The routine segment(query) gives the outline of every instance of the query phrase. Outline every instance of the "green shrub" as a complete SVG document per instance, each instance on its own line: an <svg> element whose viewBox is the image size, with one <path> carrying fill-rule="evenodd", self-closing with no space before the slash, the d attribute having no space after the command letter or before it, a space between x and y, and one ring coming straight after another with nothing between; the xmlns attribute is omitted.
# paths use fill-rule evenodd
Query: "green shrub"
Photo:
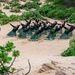
<svg viewBox="0 0 75 75"><path fill-rule="evenodd" d="M38 3L40 0L36 0ZM30 1L36 1L34 0L32 0Z"/></svg>
<svg viewBox="0 0 75 75"><path fill-rule="evenodd" d="M65 12L62 12L65 10L65 6L61 7L63 6L55 5L48 4L43 6L39 9L40 14L44 16L46 16L50 18L61 18L61 19L65 18Z"/></svg>
<svg viewBox="0 0 75 75"><path fill-rule="evenodd" d="M70 46L75 45L75 38L74 38L70 40L69 45Z"/></svg>
<svg viewBox="0 0 75 75"><path fill-rule="evenodd" d="M66 49L62 54L61 52L61 56L75 56L75 45L70 46L68 49L67 47L67 51Z"/></svg>
<svg viewBox="0 0 75 75"><path fill-rule="evenodd" d="M20 9L17 7L13 8L9 11L12 12L16 12L16 13L20 12Z"/></svg>
<svg viewBox="0 0 75 75"><path fill-rule="evenodd" d="M26 5L26 9L30 9L33 8L38 9L39 7L38 2L34 1L35 2L26 2L25 7Z"/></svg>
<svg viewBox="0 0 75 75"><path fill-rule="evenodd" d="M66 2L61 0L54 0L54 4L65 5L66 5Z"/></svg>
<svg viewBox="0 0 75 75"><path fill-rule="evenodd" d="M52 17L52 14L54 18L54 15L57 19L58 16L58 18L62 18L62 15L65 15L65 12L62 11L64 11L66 7L65 6L55 5L49 4L45 4L47 5L42 5L44 6L40 7L39 11L41 15L45 16ZM55 14L56 14L57 15L55 15Z"/></svg>
<svg viewBox="0 0 75 75"><path fill-rule="evenodd" d="M10 9L10 7L9 6L5 6L4 9Z"/></svg>
<svg viewBox="0 0 75 75"><path fill-rule="evenodd" d="M13 70L12 66L15 60L20 54L21 53L17 50L15 50L15 48L14 43L8 41L6 44L7 45L0 46L0 75L8 75L14 73L12 72ZM10 73L11 68L12 70ZM16 70L15 67L14 69ZM10 54L11 52L11 56ZM8 65L7 66L7 64L8 64Z"/></svg>
<svg viewBox="0 0 75 75"><path fill-rule="evenodd" d="M56 17L55 16L55 12L56 14L57 10L51 10L53 11L49 11L47 14L47 17L52 18Z"/></svg>
<svg viewBox="0 0 75 75"><path fill-rule="evenodd" d="M72 14L68 19L69 22L74 23L75 21L75 13L72 13Z"/></svg>
<svg viewBox="0 0 75 75"><path fill-rule="evenodd" d="M10 7L15 7L15 6L19 7L21 5L17 2L13 1L10 3Z"/></svg>
<svg viewBox="0 0 75 75"><path fill-rule="evenodd" d="M22 0L20 1L26 2L26 0Z"/></svg>
<svg viewBox="0 0 75 75"><path fill-rule="evenodd" d="M42 19L43 18L40 14L39 12L35 11L30 11L28 12L24 12L20 17L21 20L25 20L23 19L28 18L33 19L37 17L38 18Z"/></svg>
<svg viewBox="0 0 75 75"><path fill-rule="evenodd" d="M2 13L0 15L0 23L1 25L6 24L9 22L9 18L6 14Z"/></svg>
<svg viewBox="0 0 75 75"><path fill-rule="evenodd" d="M54 1L52 0L47 0L44 2L48 3Z"/></svg>
<svg viewBox="0 0 75 75"><path fill-rule="evenodd" d="M57 10L56 14L55 12L55 17L58 19L65 19L66 18L65 14L66 13L62 11L64 10Z"/></svg>
<svg viewBox="0 0 75 75"><path fill-rule="evenodd" d="M54 5L56 9L59 9L65 11L67 7L63 5Z"/></svg>
<svg viewBox="0 0 75 75"><path fill-rule="evenodd" d="M39 12L40 14L46 17L58 19L61 19L68 18L69 22L70 22L74 23L75 21L74 16L75 18L74 14L75 16L74 12L75 14L75 8L71 7L72 8L67 8L66 6L60 5L46 4L47 5L42 5L44 6L40 7Z"/></svg>
<svg viewBox="0 0 75 75"><path fill-rule="evenodd" d="M75 49L71 47L70 47L62 53L61 52L61 56L75 56ZM75 48L75 45L74 46Z"/></svg>
<svg viewBox="0 0 75 75"><path fill-rule="evenodd" d="M66 2L63 0L64 1L60 0L46 0L47 4L48 2L52 2L52 4L57 5L66 5Z"/></svg>
<svg viewBox="0 0 75 75"><path fill-rule="evenodd" d="M38 5L42 5L42 2L37 2Z"/></svg>
<svg viewBox="0 0 75 75"><path fill-rule="evenodd" d="M46 16L47 16L47 13L55 8L54 7L53 5L46 4L48 5L42 5L44 6L40 7L39 12L41 15Z"/></svg>
<svg viewBox="0 0 75 75"><path fill-rule="evenodd" d="M67 48L63 53L62 51L61 56L75 56L75 38L73 39L71 39L69 43L69 48Z"/></svg>
<svg viewBox="0 0 75 75"><path fill-rule="evenodd" d="M72 8L66 8L64 11L67 18L71 16L73 12L74 13L75 12L75 8L71 7Z"/></svg>
<svg viewBox="0 0 75 75"><path fill-rule="evenodd" d="M3 13L1 9L0 12L1 13Z"/></svg>
<svg viewBox="0 0 75 75"><path fill-rule="evenodd" d="M0 0L0 2L5 2L7 0Z"/></svg>
<svg viewBox="0 0 75 75"><path fill-rule="evenodd" d="M15 21L19 20L19 16L15 15L11 15L9 18L10 21Z"/></svg>

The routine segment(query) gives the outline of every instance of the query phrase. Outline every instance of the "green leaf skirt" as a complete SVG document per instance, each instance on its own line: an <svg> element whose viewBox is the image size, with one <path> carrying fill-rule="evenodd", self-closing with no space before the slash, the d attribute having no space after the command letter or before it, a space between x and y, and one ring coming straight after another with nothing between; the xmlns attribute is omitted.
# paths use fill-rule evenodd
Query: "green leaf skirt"
<svg viewBox="0 0 75 75"><path fill-rule="evenodd" d="M47 40L54 40L56 36L55 32L54 34L50 34L49 32L49 35L44 39Z"/></svg>

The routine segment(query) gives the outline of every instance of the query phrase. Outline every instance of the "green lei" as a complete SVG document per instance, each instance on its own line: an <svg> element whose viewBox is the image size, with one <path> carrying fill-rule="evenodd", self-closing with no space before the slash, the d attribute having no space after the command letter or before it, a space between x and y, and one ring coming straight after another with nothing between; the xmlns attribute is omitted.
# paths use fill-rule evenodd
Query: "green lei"
<svg viewBox="0 0 75 75"><path fill-rule="evenodd" d="M64 30L67 32L70 30L68 29Z"/></svg>
<svg viewBox="0 0 75 75"><path fill-rule="evenodd" d="M53 29L52 28L51 33L54 33L56 31Z"/></svg>

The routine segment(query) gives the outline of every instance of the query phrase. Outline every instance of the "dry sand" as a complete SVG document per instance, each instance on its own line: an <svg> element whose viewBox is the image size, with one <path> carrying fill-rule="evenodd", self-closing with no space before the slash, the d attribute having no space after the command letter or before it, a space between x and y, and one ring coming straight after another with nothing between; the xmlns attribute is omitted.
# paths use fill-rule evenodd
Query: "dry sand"
<svg viewBox="0 0 75 75"><path fill-rule="evenodd" d="M7 37L6 35L12 28L8 23L7 25L1 26L0 37L0 45L4 45L7 41L11 41L14 42L15 46L16 44L16 49L20 50L20 55L16 60L14 64L14 66L18 69L22 68L25 70L20 72L19 71L19 75L22 75L22 72L25 73L28 71L28 66L29 66L27 61L29 58L29 60L31 64L31 71L29 75L55 75L56 72L60 72L62 71L66 73L68 74L66 75L75 75L74 72L75 74L75 57L61 57L60 54L62 52L66 49L67 49L69 45L69 40L71 39L65 40L58 40L58 39L51 41L47 41L42 39L36 42L27 41L29 40L27 39L20 39L17 37ZM20 23L18 22L12 22L12 24L16 25ZM60 75L62 74L58 74L56 75ZM51 63L52 62L54 63Z"/></svg>

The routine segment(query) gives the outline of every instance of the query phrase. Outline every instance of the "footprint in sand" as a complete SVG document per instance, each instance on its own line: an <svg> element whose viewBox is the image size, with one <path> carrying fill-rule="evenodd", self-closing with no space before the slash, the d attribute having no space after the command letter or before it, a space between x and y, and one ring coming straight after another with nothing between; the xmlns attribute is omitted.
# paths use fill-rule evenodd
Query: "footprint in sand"
<svg viewBox="0 0 75 75"><path fill-rule="evenodd" d="M44 42L44 40L38 40L38 43Z"/></svg>
<svg viewBox="0 0 75 75"><path fill-rule="evenodd" d="M29 41L21 41L21 45L23 45L29 43Z"/></svg>

